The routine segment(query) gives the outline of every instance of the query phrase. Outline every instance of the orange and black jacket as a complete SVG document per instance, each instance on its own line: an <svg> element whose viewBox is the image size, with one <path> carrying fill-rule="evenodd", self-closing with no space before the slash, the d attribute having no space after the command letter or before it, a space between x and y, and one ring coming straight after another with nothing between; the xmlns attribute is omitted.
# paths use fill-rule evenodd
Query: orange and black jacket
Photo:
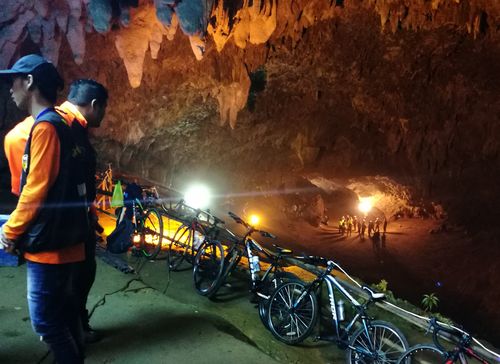
<svg viewBox="0 0 500 364"><path fill-rule="evenodd" d="M72 201L67 205L61 204L68 196L66 187L77 164L72 165L78 153L71 142L72 138L69 134L69 128L66 121L59 117L59 121L51 121L41 116L32 129L27 147L27 157L30 165L26 166L26 175L17 207L4 226L4 232L7 238L20 241L25 244L30 240L26 237L36 237L38 233L43 239L41 251L27 251L24 256L28 260L42 263L55 264L60 264L80 261L85 258L83 236L84 225L87 224L85 206L78 204L82 201ZM80 233L82 237L81 242L77 239ZM43 244L47 244L48 248L44 248ZM69 212L75 206L79 207ZM75 188L71 188L73 195Z"/></svg>
<svg viewBox="0 0 500 364"><path fill-rule="evenodd" d="M19 196L20 188L20 179L22 171L22 157L24 154L26 142L28 138L34 122L33 116L29 116L17 125L6 134L4 141L4 148L6 157L8 162L11 175L11 191L14 195Z"/></svg>

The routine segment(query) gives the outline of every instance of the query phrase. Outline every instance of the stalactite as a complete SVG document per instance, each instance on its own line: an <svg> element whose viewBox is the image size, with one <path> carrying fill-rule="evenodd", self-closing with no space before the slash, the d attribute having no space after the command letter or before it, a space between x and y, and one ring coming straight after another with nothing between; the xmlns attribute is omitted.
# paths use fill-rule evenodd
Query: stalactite
<svg viewBox="0 0 500 364"><path fill-rule="evenodd" d="M120 30L116 37L115 44L119 54L123 60L126 68L130 84L134 88L140 86L142 78L144 58L147 50L151 49L152 58L156 58L164 34L167 34L167 30L158 20L155 15L155 10L153 6L149 5L138 8L133 14L132 20L128 27Z"/></svg>
<svg viewBox="0 0 500 364"><path fill-rule="evenodd" d="M301 40L304 30L318 22L341 16L346 9L364 7L376 12L380 18L381 31L397 32L403 29L432 29L452 25L476 38L488 32L498 32L494 24L500 23L500 2L483 0L435 0L423 2L419 0L370 0L360 3L342 2L318 0L296 0L292 2L279 2L275 0L244 0L236 2L217 1L215 8L213 0L176 1L172 0L122 0L115 2L111 0L4 0L0 12L0 66L5 67L10 64L21 42L27 37L39 46L42 54L57 64L61 40L66 36L76 64L81 64L85 59L85 32L94 31L107 34L112 27L116 28L116 48L125 65L131 86L138 87L141 83L145 53L150 49L152 59L157 58L163 38L172 39L178 27L187 35L195 58L200 61L204 56L207 45L207 37L211 37L218 52L222 52L227 43L231 42L239 48L266 43L273 37L289 38L293 47ZM247 81L243 78L235 78L232 83L219 87L214 94L218 98L223 122L228 121L233 125L238 111L245 106L243 99L248 92Z"/></svg>
<svg viewBox="0 0 500 364"><path fill-rule="evenodd" d="M109 31L111 26L112 10L111 0L91 0L88 6L88 11L93 23L93 26L96 31L100 33L105 33Z"/></svg>

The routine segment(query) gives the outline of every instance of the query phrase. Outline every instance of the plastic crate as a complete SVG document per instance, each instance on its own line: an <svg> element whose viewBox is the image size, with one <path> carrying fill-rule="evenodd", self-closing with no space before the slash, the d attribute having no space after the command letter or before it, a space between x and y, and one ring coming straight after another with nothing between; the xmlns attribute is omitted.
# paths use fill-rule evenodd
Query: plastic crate
<svg viewBox="0 0 500 364"><path fill-rule="evenodd" d="M3 249L0 249L0 266L16 266L20 265L21 261L20 257L5 253ZM0 226L4 224L8 219L10 215L0 215Z"/></svg>

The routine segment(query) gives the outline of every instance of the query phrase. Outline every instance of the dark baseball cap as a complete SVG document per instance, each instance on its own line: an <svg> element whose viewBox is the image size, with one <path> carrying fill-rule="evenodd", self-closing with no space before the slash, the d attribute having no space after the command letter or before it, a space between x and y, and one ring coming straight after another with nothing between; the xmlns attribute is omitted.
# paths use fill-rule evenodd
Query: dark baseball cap
<svg viewBox="0 0 500 364"><path fill-rule="evenodd" d="M17 74L28 74L32 72L39 66L43 64L50 64L52 63L41 56L36 54L31 54L22 57L17 61L14 64L10 69L4 70L0 70L0 76L11 76Z"/></svg>

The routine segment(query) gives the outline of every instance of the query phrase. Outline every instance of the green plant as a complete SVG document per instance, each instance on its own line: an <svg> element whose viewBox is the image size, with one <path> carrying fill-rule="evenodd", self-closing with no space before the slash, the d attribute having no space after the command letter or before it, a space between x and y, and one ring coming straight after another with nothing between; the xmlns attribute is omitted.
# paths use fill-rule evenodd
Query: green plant
<svg viewBox="0 0 500 364"><path fill-rule="evenodd" d="M435 308L437 308L439 300L437 296L433 293L429 293L431 294L424 294L423 298L421 302L422 305L425 311L429 312L433 310Z"/></svg>
<svg viewBox="0 0 500 364"><path fill-rule="evenodd" d="M376 289L380 292L385 293L387 292L388 284L388 282L384 279L382 279L379 283L375 285L375 289Z"/></svg>

